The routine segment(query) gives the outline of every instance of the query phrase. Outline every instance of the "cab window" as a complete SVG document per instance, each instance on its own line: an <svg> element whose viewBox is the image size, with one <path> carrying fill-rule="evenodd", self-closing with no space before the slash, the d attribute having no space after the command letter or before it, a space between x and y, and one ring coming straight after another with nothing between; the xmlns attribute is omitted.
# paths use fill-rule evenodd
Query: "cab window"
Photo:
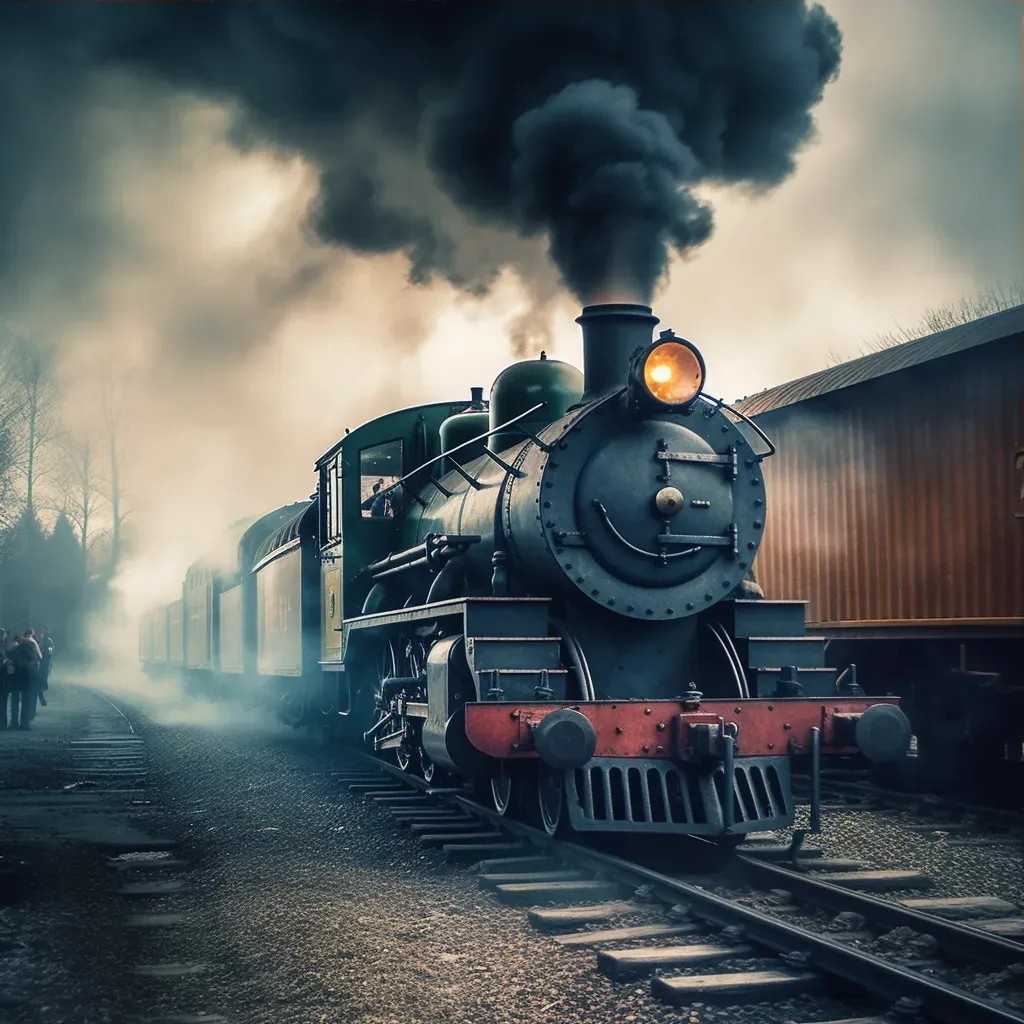
<svg viewBox="0 0 1024 1024"><path fill-rule="evenodd" d="M363 449L360 454L360 502L362 518L394 518L400 499L400 489L388 490L402 476L402 440L395 440Z"/></svg>

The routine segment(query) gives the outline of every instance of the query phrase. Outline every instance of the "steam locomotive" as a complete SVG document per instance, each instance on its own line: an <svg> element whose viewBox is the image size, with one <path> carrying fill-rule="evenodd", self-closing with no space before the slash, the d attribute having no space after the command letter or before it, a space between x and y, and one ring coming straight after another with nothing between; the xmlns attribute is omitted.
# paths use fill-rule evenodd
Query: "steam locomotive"
<svg viewBox="0 0 1024 1024"><path fill-rule="evenodd" d="M906 753L911 729L895 698L873 697L813 670L824 665L824 641L805 634L805 602L764 600L750 570L764 531L767 506L761 464L775 449L757 425L704 392L705 362L695 346L669 330L652 337L657 320L648 306L613 302L583 308L584 371L544 356L510 365L497 377L486 405L478 388L469 406L444 402L391 413L356 428L316 461L319 484L313 499L244 524L230 564L199 563L188 571L182 601L144 617L140 645L147 671L178 668L199 682L259 691L292 723L319 726L362 741L432 782L445 778L476 783L500 813L530 817L552 834L561 831L693 834L733 843L750 832L786 827L795 820L790 768L801 761L817 774L824 758L860 753L875 762L894 761Z"/></svg>

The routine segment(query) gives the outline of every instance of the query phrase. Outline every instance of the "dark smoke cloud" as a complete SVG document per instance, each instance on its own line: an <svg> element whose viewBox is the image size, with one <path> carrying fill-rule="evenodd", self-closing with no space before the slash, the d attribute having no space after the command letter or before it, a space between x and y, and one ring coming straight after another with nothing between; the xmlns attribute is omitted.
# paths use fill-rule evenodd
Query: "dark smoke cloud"
<svg viewBox="0 0 1024 1024"><path fill-rule="evenodd" d="M362 252L404 251L417 282L438 274L471 291L484 289L521 248L495 249L490 261L466 260L460 231L416 190L404 190L382 170L375 147L428 167L448 199L475 222L524 236L547 234L554 259L567 284L584 301L609 285L626 285L648 297L664 269L670 251L698 246L711 233L711 214L686 188L704 180L771 188L793 171L795 155L813 133L811 111L838 70L841 45L837 24L819 7L796 3L446 3L420 0L408 3L79 5L4 4L0 9L0 45L5 103L0 114L0 234L22 216L23 200L40 170L60 160L52 198L59 206L75 195L76 157L89 147L74 131L76 102L97 73L126 72L234 106L236 143L302 154L322 171L321 194L310 212L312 225L325 240ZM69 214L68 223L87 249L97 229L82 214ZM9 273L13 254L0 249Z"/></svg>
<svg viewBox="0 0 1024 1024"><path fill-rule="evenodd" d="M648 302L652 288L663 272L669 244L682 252L708 239L712 229L711 211L680 186L700 178L699 163L661 112L639 110L634 90L600 81L575 83L516 121L512 134L519 154L511 169L515 206L524 230L549 232L551 252L569 287L579 296L593 298L611 284Z"/></svg>

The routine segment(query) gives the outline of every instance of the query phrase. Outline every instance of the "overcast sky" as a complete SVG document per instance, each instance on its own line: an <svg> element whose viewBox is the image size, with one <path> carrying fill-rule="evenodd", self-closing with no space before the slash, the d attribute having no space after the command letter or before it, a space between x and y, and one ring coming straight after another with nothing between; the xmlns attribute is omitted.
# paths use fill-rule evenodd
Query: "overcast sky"
<svg viewBox="0 0 1024 1024"><path fill-rule="evenodd" d="M94 409L91 387L113 366L130 378L126 485L145 559L129 567L124 585L141 600L167 595L197 551L231 520L303 497L313 491L312 461L348 427L402 404L468 396L470 385L485 385L513 358L509 330L525 310L523 294L511 273L482 301L457 294L449 286L409 287L403 257L356 257L312 242L301 226L303 209L317 190L314 170L286 152L239 151L228 142L228 112L160 86L110 75L99 82L76 129L93 139L91 164L73 170L99 187L87 217L70 218L67 238L50 226L32 233L33 260L24 261L5 301L13 322L60 345L62 374L81 396L77 416L86 424ZM706 193L717 213L715 234L689 260L677 263L654 305L663 322L702 347L708 366L708 391L730 400L826 366L832 351L852 358L879 333L916 322L923 309L1024 277L1020 246L1020 7L1000 0L825 0L843 33L842 71L814 112L819 137L800 153L796 172L772 194L746 197L727 190ZM551 336L535 330L532 347L578 363L577 304L561 297L552 272ZM91 235L118 237L115 255L101 264L73 264L85 224ZM91 276L86 301L67 283ZM55 115L52 133L66 128Z"/></svg>

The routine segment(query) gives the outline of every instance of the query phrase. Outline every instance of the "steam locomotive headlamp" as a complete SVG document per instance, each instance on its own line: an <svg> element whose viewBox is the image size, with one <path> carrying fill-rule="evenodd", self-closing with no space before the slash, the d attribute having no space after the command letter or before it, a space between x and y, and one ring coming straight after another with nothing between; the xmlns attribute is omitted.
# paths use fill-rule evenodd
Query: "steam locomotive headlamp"
<svg viewBox="0 0 1024 1024"><path fill-rule="evenodd" d="M705 375L704 360L696 347L684 339L676 337L671 331L665 331L652 345L636 354L631 362L628 385L631 406L635 408L654 408L685 409L697 399L703 387Z"/></svg>

